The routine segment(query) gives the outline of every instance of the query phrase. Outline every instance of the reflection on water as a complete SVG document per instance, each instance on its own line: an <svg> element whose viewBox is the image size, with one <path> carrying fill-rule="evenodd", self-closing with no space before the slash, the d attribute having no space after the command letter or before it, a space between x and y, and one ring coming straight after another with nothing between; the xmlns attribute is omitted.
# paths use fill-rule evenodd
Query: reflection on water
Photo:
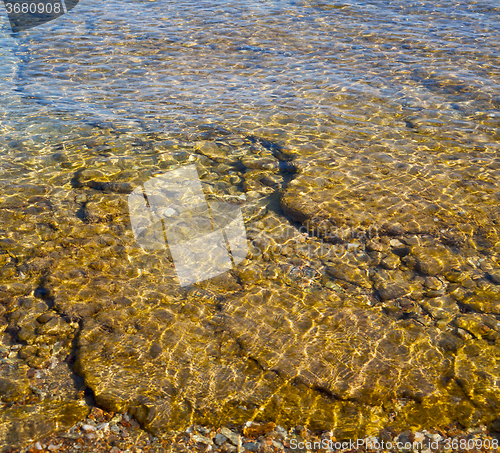
<svg viewBox="0 0 500 453"><path fill-rule="evenodd" d="M12 38L2 17L0 85L0 217L0 288L4 343L20 343L22 352L7 363L14 387L2 402L31 401L23 370L28 367L45 370L59 386L57 394L48 392L44 399L70 402L77 398L71 384L56 377L61 357L75 347L76 368L101 406L117 411L131 410L142 424L157 433L196 422L216 423L266 419L337 430L337 437L374 432L388 426L494 425L497 418L500 339L498 202L500 93L500 8L494 0L450 2L356 1L250 1L229 5L224 2L98 2L85 0L67 16ZM187 290L179 288L170 256L164 251L143 251L133 238L127 204L128 193L153 177L195 162L208 200L241 202L250 245L248 259L233 271Z"/></svg>

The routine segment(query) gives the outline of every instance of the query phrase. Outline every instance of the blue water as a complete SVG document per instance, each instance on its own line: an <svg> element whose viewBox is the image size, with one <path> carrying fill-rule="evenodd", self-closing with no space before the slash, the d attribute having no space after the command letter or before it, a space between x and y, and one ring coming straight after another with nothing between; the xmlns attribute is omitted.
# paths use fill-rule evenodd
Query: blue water
<svg viewBox="0 0 500 453"><path fill-rule="evenodd" d="M394 119L417 112L421 119L435 127L474 135L481 126L493 139L497 133L500 103L500 7L495 0L449 2L445 1L248 1L240 2L108 1L82 0L74 10L59 19L13 36L4 13L1 17L2 66L0 70L1 116L3 133L12 139L25 139L27 135L55 143L72 134L83 133L82 128L113 124L139 131L186 131L207 123L242 129L281 128L287 134L337 135L345 130L363 133L376 127L394 127Z"/></svg>

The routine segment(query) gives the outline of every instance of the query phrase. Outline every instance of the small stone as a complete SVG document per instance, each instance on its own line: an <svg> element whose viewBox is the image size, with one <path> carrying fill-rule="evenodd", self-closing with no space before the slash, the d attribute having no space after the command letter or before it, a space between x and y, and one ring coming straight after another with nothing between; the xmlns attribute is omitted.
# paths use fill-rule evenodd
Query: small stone
<svg viewBox="0 0 500 453"><path fill-rule="evenodd" d="M204 436L200 435L193 435L192 438L195 442L203 443L208 445L212 445L212 440Z"/></svg>
<svg viewBox="0 0 500 453"><path fill-rule="evenodd" d="M197 426L197 430L201 433L205 435L208 435L210 432L210 430L205 427L201 426Z"/></svg>
<svg viewBox="0 0 500 453"><path fill-rule="evenodd" d="M48 313L44 313L38 317L37 320L39 323L44 324L51 320L53 317L54 319L54 314Z"/></svg>
<svg viewBox="0 0 500 453"><path fill-rule="evenodd" d="M436 327L440 329L441 330L446 330L448 323L447 319L441 319L437 321L436 322Z"/></svg>
<svg viewBox="0 0 500 453"><path fill-rule="evenodd" d="M405 443L409 443L413 442L413 434L412 432L408 430L409 431L405 431L400 434L397 439L400 442Z"/></svg>
<svg viewBox="0 0 500 453"><path fill-rule="evenodd" d="M105 432L109 430L109 423L103 422L104 423L100 423L96 426L96 430L100 431L101 430L105 431Z"/></svg>
<svg viewBox="0 0 500 453"><path fill-rule="evenodd" d="M423 274L429 276L435 276L442 273L447 274L450 270L460 266L459 258L448 249L444 247L441 246L437 247L415 247L412 251L411 255L415 258L416 269Z"/></svg>
<svg viewBox="0 0 500 453"><path fill-rule="evenodd" d="M408 289L405 285L401 284L394 284L386 286L388 287L378 290L378 294L381 300L384 301L390 300L402 297L408 293Z"/></svg>
<svg viewBox="0 0 500 453"><path fill-rule="evenodd" d="M414 434L414 438L415 442L423 442L425 439L425 435L423 433L419 432L415 432Z"/></svg>
<svg viewBox="0 0 500 453"><path fill-rule="evenodd" d="M20 340L27 343L28 344L33 344L33 343L35 339L35 335L33 331L25 326L24 326L19 330L18 335L19 340Z"/></svg>
<svg viewBox="0 0 500 453"><path fill-rule="evenodd" d="M400 236L404 234L404 230L401 224L397 223L385 226L385 228L388 235L395 236Z"/></svg>
<svg viewBox="0 0 500 453"><path fill-rule="evenodd" d="M34 448L37 450L43 450L43 446L39 443L41 442L37 442L34 444Z"/></svg>
<svg viewBox="0 0 500 453"><path fill-rule="evenodd" d="M96 421L104 420L104 411L101 409L97 407L93 407L89 416L89 418L90 418Z"/></svg>
<svg viewBox="0 0 500 453"><path fill-rule="evenodd" d="M264 435L268 433L274 429L276 425L272 422L268 423L255 423L249 422L243 430L243 434L248 437L256 438L260 436Z"/></svg>
<svg viewBox="0 0 500 453"><path fill-rule="evenodd" d="M165 208L167 209L163 210L162 215L166 217L171 217L175 215L177 215L177 213L174 209L170 208Z"/></svg>
<svg viewBox="0 0 500 453"><path fill-rule="evenodd" d="M281 442L275 441L273 439L272 444L273 446L281 450L285 449L284 448L283 444Z"/></svg>
<svg viewBox="0 0 500 453"><path fill-rule="evenodd" d="M339 280L348 282L355 285L360 286L364 288L370 288L371 286L369 281L367 277L359 268L343 263L340 260L332 263L332 265L326 268L328 274L335 278Z"/></svg>
<svg viewBox="0 0 500 453"><path fill-rule="evenodd" d="M121 421L122 419L122 415L120 414L116 414L118 415L114 415L109 421L110 426L111 425L115 425Z"/></svg>
<svg viewBox="0 0 500 453"><path fill-rule="evenodd" d="M131 423L124 419L121 419L123 420L119 423L126 428L130 428L131 427Z"/></svg>
<svg viewBox="0 0 500 453"><path fill-rule="evenodd" d="M23 346L19 352L19 357L23 359L27 359L33 357L36 353L38 348L36 346L32 345L25 345L27 346Z"/></svg>
<svg viewBox="0 0 500 453"><path fill-rule="evenodd" d="M52 348L49 345L43 344L38 347L36 355L39 357L46 358L50 357Z"/></svg>
<svg viewBox="0 0 500 453"><path fill-rule="evenodd" d="M274 428L275 432L284 437L285 436L287 435L287 431L282 427L278 425Z"/></svg>
<svg viewBox="0 0 500 453"><path fill-rule="evenodd" d="M214 438L214 440L215 444L219 446L223 444L227 439L223 434L219 433L217 433Z"/></svg>
<svg viewBox="0 0 500 453"><path fill-rule="evenodd" d="M223 427L220 431L220 433L226 437L232 443L238 447L240 436L229 429L225 427Z"/></svg>
<svg viewBox="0 0 500 453"><path fill-rule="evenodd" d="M400 261L399 257L393 254L390 254L383 258L381 262L381 266L386 269L391 270L397 269L400 265Z"/></svg>
<svg viewBox="0 0 500 453"><path fill-rule="evenodd" d="M432 433L434 434L427 434L427 436L435 442L440 442L443 438L442 436L436 433Z"/></svg>
<svg viewBox="0 0 500 453"><path fill-rule="evenodd" d="M380 252L384 249L383 245L377 242L372 241L368 241L366 244L366 250L371 251Z"/></svg>
<svg viewBox="0 0 500 453"><path fill-rule="evenodd" d="M97 428L93 426L88 424L82 424L81 428L85 433L94 432L96 429Z"/></svg>
<svg viewBox="0 0 500 453"><path fill-rule="evenodd" d="M68 323L66 323L62 318L54 317L41 326L36 328L36 333L42 335L53 335L64 338L71 330L71 328Z"/></svg>
<svg viewBox="0 0 500 453"><path fill-rule="evenodd" d="M82 436L76 433L63 433L59 435L61 437L73 440L80 439L81 437Z"/></svg>
<svg viewBox="0 0 500 453"><path fill-rule="evenodd" d="M307 435L307 432L304 426L300 425L297 425L295 428L295 432L303 437Z"/></svg>
<svg viewBox="0 0 500 453"><path fill-rule="evenodd" d="M254 452L258 452L260 447L260 443L254 442L247 442L242 445L246 450Z"/></svg>
<svg viewBox="0 0 500 453"><path fill-rule="evenodd" d="M466 331L464 329L458 328L457 330L457 334L463 341L468 340L472 338L472 335L470 334Z"/></svg>

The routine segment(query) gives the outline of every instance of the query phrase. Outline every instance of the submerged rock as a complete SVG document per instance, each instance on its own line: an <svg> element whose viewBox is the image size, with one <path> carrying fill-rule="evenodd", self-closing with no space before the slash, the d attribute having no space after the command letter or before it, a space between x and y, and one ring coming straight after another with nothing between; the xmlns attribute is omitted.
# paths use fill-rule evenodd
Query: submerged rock
<svg viewBox="0 0 500 453"><path fill-rule="evenodd" d="M87 406L81 402L69 402L54 401L45 403L29 405L5 409L0 412L0 445L7 446L11 448L21 447L56 432L67 430L90 412Z"/></svg>
<svg viewBox="0 0 500 453"><path fill-rule="evenodd" d="M12 187L0 204L5 236L0 243L0 326L10 341L19 345L19 369L54 377L81 377L99 405L115 412L130 412L147 429L159 436L195 423L215 425L256 421L331 430L337 438L360 437L391 427L429 429L456 423L471 427L497 419L498 341L498 241L496 227L498 208L494 183L465 184L463 169L406 164L398 167L398 160L383 151L370 160L338 159L325 148L318 155L291 162L284 149L271 142L223 134L201 136L195 147L188 144L157 144L158 154L140 156L141 175L132 170L136 159L117 159L116 166L91 156L64 160L70 170L64 186L48 189ZM181 290L168 249L145 251L135 242L129 223L126 191L160 172L194 160L200 165L200 177L209 187L207 197L247 200L243 209L250 249L248 259L223 276ZM5 404L25 402L28 406L7 408L2 414L3 443L22 444L75 421L85 413L76 397L76 383L61 402L47 401L47 389L31 390L24 375L0 383L1 396ZM25 401L35 393L42 399L38 405ZM65 369L55 350L66 350ZM482 201L480 190L492 192L491 198ZM17 422L23 427L17 438L12 429ZM247 431L258 434L260 428L249 425Z"/></svg>
<svg viewBox="0 0 500 453"><path fill-rule="evenodd" d="M353 162L345 164L342 169L325 166L320 161L300 174L288 185L281 198L281 205L286 215L306 225L311 232L329 240L345 240L354 233L359 232L366 237L378 233L396 236L408 234L426 234L436 236L451 244L465 244L471 235L478 249L497 248L499 241L496 229L491 227L500 213L498 204L493 197L483 198L484 191L475 191L463 183L461 172L442 167L443 176L439 184L435 184L431 168L425 170L430 175L415 178L411 169L405 170L389 164L382 167ZM492 181L483 184L485 191L498 191ZM428 265L424 262L423 269L435 273L436 265ZM440 184L447 184L446 191L440 190ZM366 179L365 174L371 175Z"/></svg>

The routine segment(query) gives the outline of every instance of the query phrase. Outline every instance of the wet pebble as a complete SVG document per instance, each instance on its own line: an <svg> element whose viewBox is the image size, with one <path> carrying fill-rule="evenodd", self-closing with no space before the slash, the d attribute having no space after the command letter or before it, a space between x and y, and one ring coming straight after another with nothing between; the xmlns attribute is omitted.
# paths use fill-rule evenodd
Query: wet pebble
<svg viewBox="0 0 500 453"><path fill-rule="evenodd" d="M381 300L384 301L400 298L407 294L409 290L407 286L401 283L402 284L393 284L389 285L384 288L378 290L378 294Z"/></svg>
<svg viewBox="0 0 500 453"><path fill-rule="evenodd" d="M83 424L81 427L84 432L87 433L96 431L96 427L88 424Z"/></svg>
<svg viewBox="0 0 500 453"><path fill-rule="evenodd" d="M196 442L202 443L207 445L211 445L213 444L212 440L204 436L200 435L194 435L193 434L192 439Z"/></svg>
<svg viewBox="0 0 500 453"><path fill-rule="evenodd" d="M229 429L225 427L223 427L220 431L220 433L228 439L229 439L230 442L237 446L239 445L240 436Z"/></svg>
<svg viewBox="0 0 500 453"><path fill-rule="evenodd" d="M253 452L259 452L260 450L261 444L257 442L248 442L241 445L247 450Z"/></svg>
<svg viewBox="0 0 500 453"><path fill-rule="evenodd" d="M220 433L217 433L214 438L214 443L219 446L223 444L227 439L227 437Z"/></svg>
<svg viewBox="0 0 500 453"><path fill-rule="evenodd" d="M401 262L399 257L393 254L391 254L382 258L381 263L380 263L382 267L389 270L393 270L398 268Z"/></svg>

